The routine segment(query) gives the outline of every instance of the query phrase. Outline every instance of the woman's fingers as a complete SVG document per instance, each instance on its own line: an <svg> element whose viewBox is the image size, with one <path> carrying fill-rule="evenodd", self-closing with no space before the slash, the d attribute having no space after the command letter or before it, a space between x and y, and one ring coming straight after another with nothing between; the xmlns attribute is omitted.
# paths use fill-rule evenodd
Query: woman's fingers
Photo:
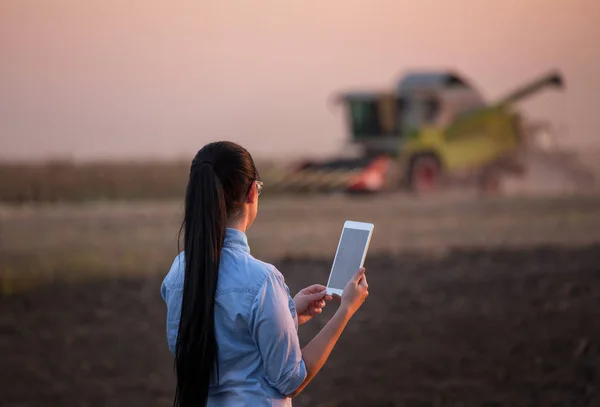
<svg viewBox="0 0 600 407"><path fill-rule="evenodd" d="M352 278L351 281L356 284L357 282L358 284L361 279L361 277L364 277L365 272L365 268L363 267L361 267L355 274Z"/></svg>
<svg viewBox="0 0 600 407"><path fill-rule="evenodd" d="M325 291L320 291L322 292L318 292L310 294L304 294L303 299L309 303L316 302L320 301L327 297Z"/></svg>
<svg viewBox="0 0 600 407"><path fill-rule="evenodd" d="M302 290L301 291L306 294L311 294L320 293L327 289L326 288L326 287L320 284L314 284L312 285L307 287Z"/></svg>
<svg viewBox="0 0 600 407"><path fill-rule="evenodd" d="M311 305L312 308L322 308L326 306L326 304L325 300L322 300L318 301L314 301Z"/></svg>
<svg viewBox="0 0 600 407"><path fill-rule="evenodd" d="M327 305L326 304L325 300L319 300L321 301L316 301L311 304L308 308L307 311L310 315L314 316L321 313L323 308Z"/></svg>
<svg viewBox="0 0 600 407"><path fill-rule="evenodd" d="M366 275L363 275L363 276L360 282L359 281L359 285L363 286L364 288L368 289L368 285Z"/></svg>

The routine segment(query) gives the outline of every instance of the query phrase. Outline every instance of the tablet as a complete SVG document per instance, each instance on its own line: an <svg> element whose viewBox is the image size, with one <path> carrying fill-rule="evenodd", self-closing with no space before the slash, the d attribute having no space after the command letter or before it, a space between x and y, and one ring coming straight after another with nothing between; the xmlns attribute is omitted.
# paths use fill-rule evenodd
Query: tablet
<svg viewBox="0 0 600 407"><path fill-rule="evenodd" d="M342 295L345 286L355 274L364 264L368 248L370 243L374 225L370 223L351 221L345 221L334 259L326 289L328 294Z"/></svg>

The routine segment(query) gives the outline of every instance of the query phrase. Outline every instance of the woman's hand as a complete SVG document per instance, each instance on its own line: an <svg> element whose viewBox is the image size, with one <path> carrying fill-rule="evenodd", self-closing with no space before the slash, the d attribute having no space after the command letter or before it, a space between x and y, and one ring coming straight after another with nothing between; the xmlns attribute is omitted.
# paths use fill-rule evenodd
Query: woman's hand
<svg viewBox="0 0 600 407"><path fill-rule="evenodd" d="M299 325L303 324L310 320L314 316L320 314L327 301L331 301L332 297L326 293L326 286L315 284L300 290L297 295L293 298L298 316L298 321Z"/></svg>
<svg viewBox="0 0 600 407"><path fill-rule="evenodd" d="M369 294L367 280L365 274L365 269L361 267L355 274L352 279L348 282L343 291L341 298L341 308L347 310L352 315L360 308L368 296Z"/></svg>
<svg viewBox="0 0 600 407"><path fill-rule="evenodd" d="M286 395L289 397L294 397L304 390L307 384L311 382L322 367L329 356L346 325L353 315L360 307L364 302L368 294L368 285L364 274L365 270L362 267L352 278L348 283L344 289L341 298L341 304L339 309L321 330L302 350L302 356L306 366L307 372L307 376L300 386L290 394ZM315 292L323 298L327 299L332 298L325 295L325 287L316 285L302 290L301 292Z"/></svg>

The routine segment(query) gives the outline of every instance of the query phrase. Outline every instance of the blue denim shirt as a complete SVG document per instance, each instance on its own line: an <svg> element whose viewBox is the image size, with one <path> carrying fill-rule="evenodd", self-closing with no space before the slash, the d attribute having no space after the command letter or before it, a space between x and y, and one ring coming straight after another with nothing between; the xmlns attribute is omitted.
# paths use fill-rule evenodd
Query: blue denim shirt
<svg viewBox="0 0 600 407"><path fill-rule="evenodd" d="M219 384L210 388L208 406L212 407L219 406L291 406L291 399L285 396L296 390L306 377L307 373L302 356L297 332L298 322L295 305L282 275L274 266L260 261L251 256L246 235L237 229L227 229L221 257L215 304L215 326L218 349L219 375ZM178 330L182 299L185 259L182 251L175 259L161 286L161 294L167 306L167 338L169 350L174 353Z"/></svg>

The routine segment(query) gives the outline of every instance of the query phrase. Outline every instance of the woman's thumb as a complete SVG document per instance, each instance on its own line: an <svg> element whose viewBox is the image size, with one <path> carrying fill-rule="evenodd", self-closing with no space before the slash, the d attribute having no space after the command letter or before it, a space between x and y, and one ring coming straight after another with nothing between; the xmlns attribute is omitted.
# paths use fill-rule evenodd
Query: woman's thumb
<svg viewBox="0 0 600 407"><path fill-rule="evenodd" d="M362 277L365 271L365 268L363 267L361 267L355 274L352 280L354 283L358 283Z"/></svg>
<svg viewBox="0 0 600 407"><path fill-rule="evenodd" d="M309 302L317 301L322 299L324 298L326 294L326 290L324 290L320 292L307 295L306 297Z"/></svg>

